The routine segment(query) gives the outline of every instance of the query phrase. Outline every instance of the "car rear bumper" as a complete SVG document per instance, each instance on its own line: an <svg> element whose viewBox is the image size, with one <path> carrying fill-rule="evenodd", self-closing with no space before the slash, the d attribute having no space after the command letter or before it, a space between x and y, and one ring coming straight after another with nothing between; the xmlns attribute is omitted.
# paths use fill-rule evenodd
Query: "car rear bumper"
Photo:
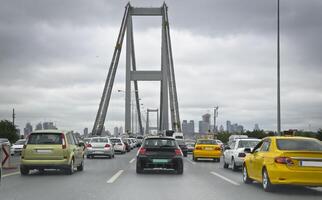
<svg viewBox="0 0 322 200"><path fill-rule="evenodd" d="M87 149L86 155L88 156L91 155L109 155L109 156L113 155L113 151L110 149L106 150L108 149L103 149L99 150L95 149Z"/></svg>
<svg viewBox="0 0 322 200"><path fill-rule="evenodd" d="M194 150L193 152L193 156L196 158L220 158L221 156L221 151L212 151L198 150Z"/></svg>
<svg viewBox="0 0 322 200"><path fill-rule="evenodd" d="M153 169L157 168L168 169L176 169L178 165L182 165L183 163L183 161L181 157L167 158L153 158L144 156L138 156L137 159L137 163L141 168L146 169ZM157 163L153 161L156 159L168 159L168 162L164 163Z"/></svg>
<svg viewBox="0 0 322 200"><path fill-rule="evenodd" d="M31 160L21 159L21 166L27 167L30 169L47 168L45 169L56 168L67 168L69 164L69 162L67 159L57 160Z"/></svg>
<svg viewBox="0 0 322 200"><path fill-rule="evenodd" d="M268 168L268 173L272 184L287 184L292 185L313 186L322 186L322 168L319 170L295 170L289 169L286 167L283 169L275 167L272 169Z"/></svg>

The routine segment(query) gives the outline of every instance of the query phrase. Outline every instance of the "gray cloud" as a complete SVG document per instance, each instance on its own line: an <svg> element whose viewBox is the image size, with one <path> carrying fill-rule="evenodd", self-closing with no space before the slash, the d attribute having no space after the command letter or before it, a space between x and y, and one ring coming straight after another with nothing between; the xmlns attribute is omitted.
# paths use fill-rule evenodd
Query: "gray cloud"
<svg viewBox="0 0 322 200"><path fill-rule="evenodd" d="M3 95L0 99L0 119L10 119L12 106L16 108L18 125L22 128L27 121L34 123L46 120L53 120L62 128L81 130L85 127L91 128L95 116L126 3L127 1L26 1L1 1L0 14L0 91ZM207 112L212 112L211 108L216 105L220 106L219 124L225 124L226 119L243 124L251 130L255 123L259 123L261 128L274 130L276 126L276 1L238 0L222 1L218 0L188 1L179 1L168 1L175 67L181 115L181 119L199 120L201 115ZM299 0L281 0L281 57L282 114L283 128L316 129L321 128L322 112L320 108L322 104L322 62L320 54L322 50L322 43L320 39L322 32L321 10L322 2L318 0L303 1ZM137 62L139 69L158 69L160 65L160 18L147 19L142 17L135 17L134 22ZM124 87L124 53L122 53L106 124L109 129L123 124L124 112L124 94L116 92ZM159 106L159 83L140 82L142 102L145 108ZM161 6L163 1L136 0L131 2L133 6Z"/></svg>

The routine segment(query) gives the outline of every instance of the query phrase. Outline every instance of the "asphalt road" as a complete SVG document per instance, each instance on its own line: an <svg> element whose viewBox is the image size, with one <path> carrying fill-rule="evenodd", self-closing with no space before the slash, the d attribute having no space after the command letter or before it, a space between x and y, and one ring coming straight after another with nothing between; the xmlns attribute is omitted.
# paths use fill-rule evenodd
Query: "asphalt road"
<svg viewBox="0 0 322 200"><path fill-rule="evenodd" d="M264 192L258 183L254 183L250 185L243 184L241 177L241 172L234 172L229 169L223 169L222 164L208 161L201 161L195 162L191 161L191 157L185 158L183 175L177 175L170 172L160 172L141 174L137 175L135 171L135 161L136 149L125 155L116 155L114 159L99 158L85 160L85 170L82 172L77 172L70 176L58 171L48 171L42 174L35 171L30 175L21 177L19 173L13 173L7 174L3 177L0 189L0 200L90 200L94 199L101 200L107 199L112 200L134 200L138 199L167 200L214 200L218 199L225 200L250 200L254 199L267 200L299 200L322 199L322 188L288 187L282 187L273 193Z"/></svg>

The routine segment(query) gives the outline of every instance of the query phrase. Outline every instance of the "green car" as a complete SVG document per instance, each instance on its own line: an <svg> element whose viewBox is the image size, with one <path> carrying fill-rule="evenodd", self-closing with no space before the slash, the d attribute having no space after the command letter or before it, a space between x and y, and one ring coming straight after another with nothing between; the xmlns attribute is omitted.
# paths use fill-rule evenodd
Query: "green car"
<svg viewBox="0 0 322 200"><path fill-rule="evenodd" d="M75 167L79 171L83 171L84 159L84 154L85 146L83 142L79 142L77 138L74 133L55 130L43 130L32 132L28 137L26 143L23 148L21 156L21 160L20 169L21 175L28 175L30 170L36 169L40 171L44 171L46 169L60 169L65 171L69 175L73 174Z"/></svg>

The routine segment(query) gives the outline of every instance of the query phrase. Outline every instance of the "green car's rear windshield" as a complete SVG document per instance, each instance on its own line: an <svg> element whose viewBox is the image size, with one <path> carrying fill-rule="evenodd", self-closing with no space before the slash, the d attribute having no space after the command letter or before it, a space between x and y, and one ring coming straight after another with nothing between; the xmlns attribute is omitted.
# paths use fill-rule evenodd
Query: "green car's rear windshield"
<svg viewBox="0 0 322 200"><path fill-rule="evenodd" d="M62 140L61 133L39 133L35 134L31 134L29 137L27 145L28 144L62 144Z"/></svg>
<svg viewBox="0 0 322 200"><path fill-rule="evenodd" d="M288 150L293 151L291 150L300 151L322 151L322 144L317 141L313 140L301 139L277 139L277 148L281 150Z"/></svg>
<svg viewBox="0 0 322 200"><path fill-rule="evenodd" d="M176 147L176 144L174 139L163 139L159 138L161 139L146 139L144 145L144 147L150 148L165 147Z"/></svg>

